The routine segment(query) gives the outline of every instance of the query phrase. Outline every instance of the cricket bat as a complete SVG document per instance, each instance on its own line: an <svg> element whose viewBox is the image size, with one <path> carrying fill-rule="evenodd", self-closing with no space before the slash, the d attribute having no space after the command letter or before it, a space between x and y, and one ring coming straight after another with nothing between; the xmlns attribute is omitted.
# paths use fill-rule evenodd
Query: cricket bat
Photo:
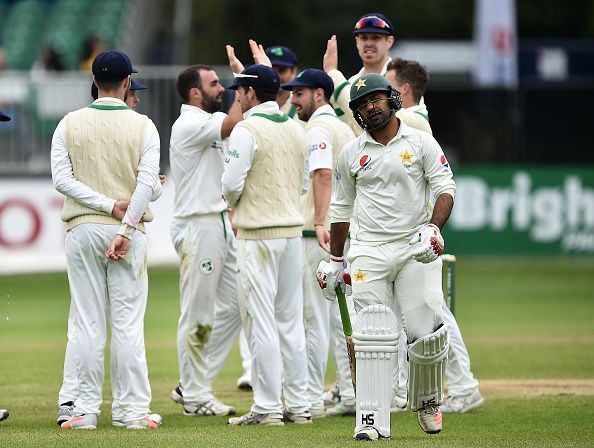
<svg viewBox="0 0 594 448"><path fill-rule="evenodd" d="M350 318L345 295L339 284L335 290L337 297L343 329L345 336L350 369L351 373L353 389L356 394L356 363L354 345L352 337L352 330Z"/></svg>

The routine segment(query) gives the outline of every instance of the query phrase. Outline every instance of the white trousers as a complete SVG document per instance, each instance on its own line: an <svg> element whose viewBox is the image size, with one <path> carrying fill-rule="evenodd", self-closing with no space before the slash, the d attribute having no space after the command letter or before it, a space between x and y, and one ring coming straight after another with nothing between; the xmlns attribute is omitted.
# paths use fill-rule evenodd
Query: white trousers
<svg viewBox="0 0 594 448"><path fill-rule="evenodd" d="M420 263L412 259L412 246L408 246L408 241L398 241L375 246L351 245L348 255L351 266L351 274L355 307L356 312L367 305L383 304L392 309L397 316L401 316L409 344L434 332L443 322L443 294L441 286L441 273L442 263L440 259L428 264Z"/></svg>
<svg viewBox="0 0 594 448"><path fill-rule="evenodd" d="M212 398L212 376L209 372L208 359L209 345L218 349L225 340L225 335L221 335L221 326L214 332L215 312L215 303L218 302L219 318L224 319L230 316L238 321L239 317L236 294L236 242L226 212L183 219L175 219L172 224L171 237L180 259L180 317L178 322L177 343L180 380L183 389L184 401L190 403L202 403Z"/></svg>
<svg viewBox="0 0 594 448"><path fill-rule="evenodd" d="M238 287L242 315L252 355L252 384L254 399L252 411L260 413L282 412L281 392L284 393L286 409L290 412L302 412L308 409L307 388L308 381L306 348L303 321L302 270L302 245L300 237L265 240L239 240L238 251L239 282ZM284 385L281 379L281 367L284 374Z"/></svg>
<svg viewBox="0 0 594 448"><path fill-rule="evenodd" d="M323 396L330 339L330 310L332 304L323 297L315 275L316 268L321 260L327 257L324 251L320 248L316 238L303 237L303 256L304 264L303 281L304 323L307 355L308 377L308 398L311 409L324 409Z"/></svg>
<svg viewBox="0 0 594 448"><path fill-rule="evenodd" d="M102 389L104 378L104 353L107 336L107 318L108 314L112 333L111 352L113 370L112 377L113 394L118 400L119 418L126 421L142 418L148 414L151 397L144 346L144 319L148 288L146 265L147 248L144 234L138 231L134 233L129 250L124 260L118 261L108 260L105 254L118 229L117 225L82 224L67 232L66 239L67 264L72 303L69 319L73 328L68 338L75 342L68 347L65 363L68 371L72 372L72 361L74 357L79 388L75 403L75 414L98 414L102 399ZM74 384L71 375L68 384Z"/></svg>

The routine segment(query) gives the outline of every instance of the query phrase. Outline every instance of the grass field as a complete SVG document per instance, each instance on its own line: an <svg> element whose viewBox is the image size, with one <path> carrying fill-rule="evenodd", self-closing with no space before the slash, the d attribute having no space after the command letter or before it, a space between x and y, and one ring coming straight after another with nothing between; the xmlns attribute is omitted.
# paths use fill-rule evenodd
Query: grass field
<svg viewBox="0 0 594 448"><path fill-rule="evenodd" d="M474 373L479 379L488 404L470 414L444 416L444 432L435 436L425 435L417 426L415 414L409 413L392 416L393 439L383 445L416 447L593 447L594 440L594 260L536 259L463 259L458 262L457 276L458 295L457 316L470 352ZM226 428L225 418L191 418L182 416L180 407L169 400L169 392L178 379L175 337L178 310L177 271L172 269L152 269L150 273L150 289L145 331L149 371L153 393L152 409L164 416L164 426L157 431L127 431L111 427L109 383L104 389L105 398L98 430L73 432L60 430L55 423L57 394L61 381L69 298L66 274L0 277L0 407L7 407L12 415L0 425L0 447L45 446L73 447L184 446L275 447L351 446L356 444L351 438L354 420L349 418L319 420L309 427L290 425L280 428ZM240 373L239 354L235 349L215 387L218 397L245 413L251 402L251 395L235 389L235 380Z"/></svg>

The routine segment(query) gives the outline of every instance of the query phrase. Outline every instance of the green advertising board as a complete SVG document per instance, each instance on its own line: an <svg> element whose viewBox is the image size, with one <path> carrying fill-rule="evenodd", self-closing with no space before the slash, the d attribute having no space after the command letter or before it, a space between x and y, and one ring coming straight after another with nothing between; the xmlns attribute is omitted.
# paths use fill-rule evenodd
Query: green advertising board
<svg viewBox="0 0 594 448"><path fill-rule="evenodd" d="M456 254L497 255L594 255L594 167L466 167L454 170L457 187L455 206L444 232L447 252Z"/></svg>

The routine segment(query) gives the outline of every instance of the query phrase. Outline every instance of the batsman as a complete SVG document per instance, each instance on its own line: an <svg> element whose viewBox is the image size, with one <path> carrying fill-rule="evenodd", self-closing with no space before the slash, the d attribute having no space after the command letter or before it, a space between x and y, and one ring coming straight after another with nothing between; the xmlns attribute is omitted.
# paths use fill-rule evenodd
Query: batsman
<svg viewBox="0 0 594 448"><path fill-rule="evenodd" d="M443 320L443 295L441 287L441 255L445 247L441 232L451 212L456 189L451 170L440 146L430 134L407 126L395 114L401 107L400 95L381 74L367 74L352 83L349 106L356 120L365 132L345 145L337 161L330 211L331 219L331 263L320 263L317 274L325 298L335 300L337 286L345 290L345 273L344 244L350 230L350 246L348 257L356 315L353 324L353 337L356 361L356 424L354 438L358 440L374 440L391 437L390 420L393 374L396 364L398 339L397 314L401 313L407 339L410 370L408 386L409 408L418 413L419 426L427 433L434 434L442 430L442 417L439 407L443 400L443 381L448 349L448 329ZM436 201L431 215L426 209L431 190L435 193Z"/></svg>

